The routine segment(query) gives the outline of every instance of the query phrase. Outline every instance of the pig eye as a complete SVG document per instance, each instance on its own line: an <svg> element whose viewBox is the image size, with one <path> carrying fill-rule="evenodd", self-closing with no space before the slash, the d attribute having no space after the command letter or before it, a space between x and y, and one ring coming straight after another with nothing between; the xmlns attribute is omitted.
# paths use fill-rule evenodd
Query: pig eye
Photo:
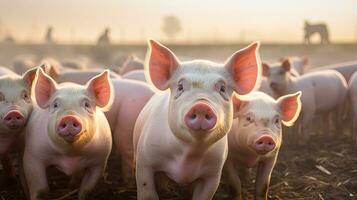
<svg viewBox="0 0 357 200"><path fill-rule="evenodd" d="M84 107L87 112L92 113L93 112L91 103L90 102L88 99L85 99L83 100L81 105Z"/></svg>
<svg viewBox="0 0 357 200"><path fill-rule="evenodd" d="M280 127L280 119L277 115L273 120L273 122L279 129Z"/></svg>
<svg viewBox="0 0 357 200"><path fill-rule="evenodd" d="M23 91L22 96L22 98L26 101L30 100L29 99L29 96L27 92L25 91Z"/></svg>
<svg viewBox="0 0 357 200"><path fill-rule="evenodd" d="M246 116L246 121L250 123L253 123L254 121L253 117L251 115L247 115L249 116Z"/></svg>
<svg viewBox="0 0 357 200"><path fill-rule="evenodd" d="M215 86L216 90L217 90L224 100L229 100L227 93L227 88L225 83L221 80L222 81L218 81Z"/></svg>
<svg viewBox="0 0 357 200"><path fill-rule="evenodd" d="M57 109L59 107L59 103L58 102L54 102L53 104L53 108Z"/></svg>
<svg viewBox="0 0 357 200"><path fill-rule="evenodd" d="M220 92L225 93L226 92L226 88L223 84L220 88Z"/></svg>
<svg viewBox="0 0 357 200"><path fill-rule="evenodd" d="M181 92L184 90L183 85L182 83L179 83L177 87L177 89L180 93Z"/></svg>

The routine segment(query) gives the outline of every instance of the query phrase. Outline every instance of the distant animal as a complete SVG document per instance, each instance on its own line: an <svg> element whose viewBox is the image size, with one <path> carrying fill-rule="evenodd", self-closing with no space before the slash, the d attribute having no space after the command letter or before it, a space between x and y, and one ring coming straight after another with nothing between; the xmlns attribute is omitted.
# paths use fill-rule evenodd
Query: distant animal
<svg viewBox="0 0 357 200"><path fill-rule="evenodd" d="M319 34L320 36L320 43L323 44L329 44L330 42L329 38L329 34L327 26L325 23L311 24L307 21L305 21L304 29L305 33L304 38L304 42L307 44L311 44L310 38L315 34Z"/></svg>

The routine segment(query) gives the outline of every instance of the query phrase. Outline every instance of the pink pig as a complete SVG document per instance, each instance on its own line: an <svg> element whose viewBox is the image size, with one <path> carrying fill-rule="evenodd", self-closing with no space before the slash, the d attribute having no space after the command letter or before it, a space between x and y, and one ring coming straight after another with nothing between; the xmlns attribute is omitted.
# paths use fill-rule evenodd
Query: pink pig
<svg viewBox="0 0 357 200"><path fill-rule="evenodd" d="M112 146L112 139L109 125L105 117L103 112L109 109L112 103L113 97L113 93L108 70L88 81L88 83L84 86L71 83L58 84L40 69L39 69L36 80L34 84L34 97L38 105L35 107L28 125L25 137L25 148L23 160L24 170L28 186L31 199L39 199L48 189L48 185L46 175L46 168L50 166L54 166L66 174L72 176L72 184L80 184L79 195L79 199L85 199L94 188L99 179L102 177Z"/></svg>
<svg viewBox="0 0 357 200"><path fill-rule="evenodd" d="M351 62L338 63L326 66L319 67L313 68L306 72L309 72L307 73L313 72L325 70L334 70L342 74L346 81L348 82L353 74L353 73L357 71L357 61L349 61Z"/></svg>
<svg viewBox="0 0 357 200"><path fill-rule="evenodd" d="M248 47L232 55L224 65L203 60L195 60L181 63L176 56L167 48L155 41L150 40L150 49L148 53L148 65L146 69L149 82L159 90L150 100L141 112L136 123L134 131L134 140L138 199L158 199L158 193L156 192L154 175L160 172L164 174L170 179L179 184L194 184L192 199L201 200L207 200L212 198L218 187L220 181L221 173L228 152L227 139L226 135L230 129L233 119L233 108L231 98L234 91L242 95L248 94L259 84L260 65L257 52L258 43L254 43Z"/></svg>
<svg viewBox="0 0 357 200"><path fill-rule="evenodd" d="M268 81L271 88L278 97L281 96L299 91L302 91L302 108L299 126L296 126L300 138L298 142L303 143L308 139L309 134L312 130L313 120L317 118L318 114L323 116L325 121L329 122L331 117L335 117L333 121L338 130L341 130L342 119L345 103L347 96L347 84L341 73L331 70L327 70L315 72L307 73L299 77L293 77L289 72L291 68L291 64L289 60L285 60L281 63L277 63L270 65L264 64L263 67L264 74L267 74ZM329 123L325 123L324 128L327 130L324 132L331 132Z"/></svg>
<svg viewBox="0 0 357 200"><path fill-rule="evenodd" d="M249 169L255 166L258 166L256 177L256 190L255 199L267 199L267 193L269 188L270 178L273 169L282 143L282 130L281 123L287 126L291 126L295 122L299 115L301 109L300 92L293 94L283 96L276 100L269 96L261 92L254 92L246 98L239 100L237 96L233 97L233 103L236 110L237 110L233 124L228 136L229 152L225 167L230 182L238 198L242 200L242 185L248 184L249 178Z"/></svg>
<svg viewBox="0 0 357 200"><path fill-rule="evenodd" d="M9 155L12 151L16 151L21 154L22 149L21 148L22 134L33 109L31 97L31 86L37 70L34 68L26 71L22 77L12 72L0 70L0 140L0 155L1 163L5 172L6 178L11 178L14 174Z"/></svg>
<svg viewBox="0 0 357 200"><path fill-rule="evenodd" d="M126 79L135 80L139 81L146 82L146 79L144 70L133 70L128 72L123 75L122 74L122 78Z"/></svg>

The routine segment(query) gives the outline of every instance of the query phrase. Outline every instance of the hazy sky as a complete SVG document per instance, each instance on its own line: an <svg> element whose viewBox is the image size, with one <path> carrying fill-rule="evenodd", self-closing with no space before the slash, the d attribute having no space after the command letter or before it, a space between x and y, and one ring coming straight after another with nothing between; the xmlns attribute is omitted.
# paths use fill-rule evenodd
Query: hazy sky
<svg viewBox="0 0 357 200"><path fill-rule="evenodd" d="M114 41L142 41L149 37L161 40L167 39L161 31L162 19L165 15L177 15L182 24L182 31L175 39L185 42L212 41L245 41L258 40L270 42L298 42L302 40L303 33L302 29L304 18L314 22L324 22L328 23L332 41L346 42L357 41L357 0L352 0L0 0L0 38L9 33L22 41L40 41L44 36L45 29L49 25L54 26L54 36L57 40L67 42L93 42L107 25L111 28L111 36Z"/></svg>

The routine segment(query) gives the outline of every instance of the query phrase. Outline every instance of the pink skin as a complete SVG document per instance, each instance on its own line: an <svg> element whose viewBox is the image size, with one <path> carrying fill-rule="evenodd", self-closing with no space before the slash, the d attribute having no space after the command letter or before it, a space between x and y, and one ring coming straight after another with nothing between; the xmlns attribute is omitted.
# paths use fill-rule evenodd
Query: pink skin
<svg viewBox="0 0 357 200"><path fill-rule="evenodd" d="M350 79L349 84L349 102L353 102L355 103L351 103L352 109L351 115L352 121L352 128L351 132L353 139L357 145L357 106L355 102L357 102L357 73L354 73Z"/></svg>
<svg viewBox="0 0 357 200"><path fill-rule="evenodd" d="M232 97L234 106L237 111L232 127L228 135L229 152L225 167L225 171L228 175L230 183L238 199L246 198L242 190L242 185L249 184L249 169L258 165L256 179L256 190L255 199L261 200L266 199L269 187L270 177L276 161L282 141L282 132L281 123L287 126L291 126L295 122L299 115L301 108L301 104L300 100L301 92L284 96L276 100L261 92L253 92L249 97L242 100L236 96ZM260 109L264 106L264 110Z"/></svg>
<svg viewBox="0 0 357 200"><path fill-rule="evenodd" d="M62 70L55 66L47 63L44 63L41 67L46 73L58 83L71 82L79 84L85 84L93 77L99 74L104 70L101 69L88 69L84 71L72 70L66 70L62 72ZM110 72L110 78L114 79L119 78L120 78L120 76L114 72Z"/></svg>
<svg viewBox="0 0 357 200"><path fill-rule="evenodd" d="M79 199L85 199L95 187L99 179L102 178L111 149L112 143L110 128L103 112L108 110L112 104L113 94L111 83L109 79L109 71L106 71L90 79L85 86L71 83L58 84L40 69L37 74L37 78L34 84L34 96L38 106L35 107L27 128L25 138L25 148L23 160L25 176L27 181L30 199L40 199L48 190L48 186L46 174L46 167L53 166L68 175L72 176L71 183L80 185L79 190Z"/></svg>
<svg viewBox="0 0 357 200"><path fill-rule="evenodd" d="M82 124L80 119L78 119L78 117L71 115L67 115L61 118L60 121L57 126L57 130L58 134L62 137L68 142L73 142L75 138L82 130Z"/></svg>
<svg viewBox="0 0 357 200"><path fill-rule="evenodd" d="M197 60L186 62L180 62L174 54L167 48L155 41L151 40L148 58L149 67L145 69L151 83L158 91L145 106L137 119L134 131L134 142L136 169L136 181L139 200L148 199L159 199L155 185L159 185L154 178L156 173L160 172L173 181L179 184L189 184L193 186L193 194L192 199L212 199L220 181L221 171L227 155L227 134L232 123L233 109L231 98L234 91L242 95L247 94L255 88L259 82L260 65L257 53L258 43L254 44L232 55L224 65L207 61Z"/></svg>
<svg viewBox="0 0 357 200"><path fill-rule="evenodd" d="M129 55L125 61L124 61L123 65L120 69L120 74L123 75L131 71L136 70L143 70L144 68L144 62L138 58L133 55Z"/></svg>
<svg viewBox="0 0 357 200"><path fill-rule="evenodd" d="M301 99L303 107L300 119L300 123L296 127L299 137L299 143L304 144L312 130L312 123L319 115L323 115L325 121L329 122L331 117L334 117L334 124L337 130L341 130L342 118L339 116L343 116L343 112L347 96L347 84L341 74L332 70L327 70L308 73L296 78L292 76L289 72L291 68L290 60L286 60L281 63L277 63L266 68L269 72L268 81L271 88L279 98L280 96L298 91L302 91L303 95ZM324 126L324 132L333 133L330 129L330 123ZM337 114L332 115L333 113Z"/></svg>
<svg viewBox="0 0 357 200"><path fill-rule="evenodd" d="M21 156L22 152L22 138L20 137L32 112L32 102L30 98L30 89L37 69L29 69L22 77L8 70L0 70L0 142L0 155L1 163L5 172L6 178L10 178L15 175L14 170L12 167L9 155L12 151L17 151Z"/></svg>
<svg viewBox="0 0 357 200"><path fill-rule="evenodd" d="M293 68L292 70L295 71L295 75L298 75L295 77L302 75L306 72L309 67L309 59L307 57L303 57L294 56L290 57L285 57L280 59L280 61L285 61L283 60L289 59L291 61Z"/></svg>
<svg viewBox="0 0 357 200"><path fill-rule="evenodd" d="M184 121L189 128L196 131L207 131L213 128L216 124L217 120L217 116L209 105L205 103L199 102L192 106L191 108L186 114L184 118Z"/></svg>
<svg viewBox="0 0 357 200"><path fill-rule="evenodd" d="M146 82L146 79L144 70L132 70L134 71L130 71L122 75L122 78L126 79L135 80L139 81Z"/></svg>
<svg viewBox="0 0 357 200"><path fill-rule="evenodd" d="M351 77L357 70L357 61L350 61L352 62L338 63L331 65L314 68L311 69L307 71L307 73L320 71L327 70L334 70L342 74L342 75L348 83Z"/></svg>

